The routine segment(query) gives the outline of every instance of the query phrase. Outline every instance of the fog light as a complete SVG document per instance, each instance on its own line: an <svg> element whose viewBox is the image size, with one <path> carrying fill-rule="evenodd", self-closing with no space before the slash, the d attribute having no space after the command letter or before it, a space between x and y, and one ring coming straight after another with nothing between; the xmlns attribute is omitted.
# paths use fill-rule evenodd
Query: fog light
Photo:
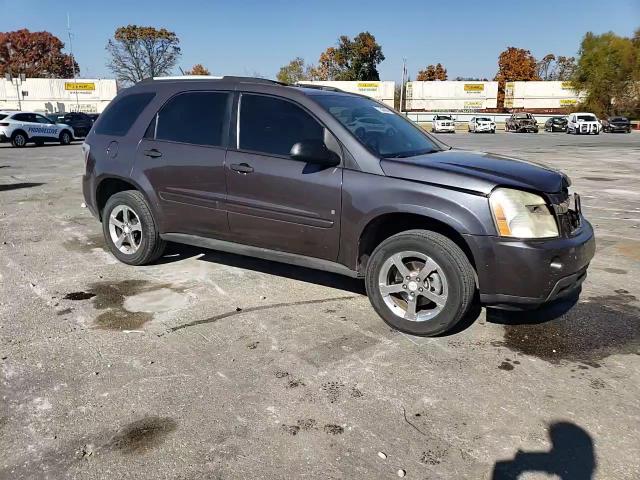
<svg viewBox="0 0 640 480"><path fill-rule="evenodd" d="M555 270L561 270L563 267L563 265L559 258L555 257L557 258L552 259L551 264L550 262L550 267Z"/></svg>

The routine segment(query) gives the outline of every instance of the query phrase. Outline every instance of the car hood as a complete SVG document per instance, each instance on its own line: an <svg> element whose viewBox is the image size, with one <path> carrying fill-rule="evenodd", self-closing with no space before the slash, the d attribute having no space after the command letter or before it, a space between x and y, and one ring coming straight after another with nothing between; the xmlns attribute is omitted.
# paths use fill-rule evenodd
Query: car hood
<svg viewBox="0 0 640 480"><path fill-rule="evenodd" d="M505 186L549 193L557 193L571 184L569 178L561 172L541 164L494 154L451 149L450 150L407 158L381 160L381 167L387 176L439 185L452 188L467 190L487 195L497 186Z"/></svg>

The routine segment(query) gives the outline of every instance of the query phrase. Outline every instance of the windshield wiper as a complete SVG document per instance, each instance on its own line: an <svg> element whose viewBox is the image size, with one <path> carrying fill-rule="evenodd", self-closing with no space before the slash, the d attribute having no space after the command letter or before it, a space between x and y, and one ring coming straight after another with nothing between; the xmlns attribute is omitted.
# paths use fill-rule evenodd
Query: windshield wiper
<svg viewBox="0 0 640 480"><path fill-rule="evenodd" d="M386 159L399 158L405 158L434 153L438 152L438 150L426 150L424 151L401 152L398 153L385 155L382 157Z"/></svg>

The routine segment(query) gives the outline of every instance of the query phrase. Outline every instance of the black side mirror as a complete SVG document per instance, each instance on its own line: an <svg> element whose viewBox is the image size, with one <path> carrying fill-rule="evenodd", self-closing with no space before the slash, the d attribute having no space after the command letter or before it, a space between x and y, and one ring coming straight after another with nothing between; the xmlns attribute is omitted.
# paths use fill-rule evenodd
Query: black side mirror
<svg viewBox="0 0 640 480"><path fill-rule="evenodd" d="M320 165L328 167L338 165L340 161L337 155L329 150L323 142L319 140L304 140L293 145L290 151L290 155L293 160Z"/></svg>

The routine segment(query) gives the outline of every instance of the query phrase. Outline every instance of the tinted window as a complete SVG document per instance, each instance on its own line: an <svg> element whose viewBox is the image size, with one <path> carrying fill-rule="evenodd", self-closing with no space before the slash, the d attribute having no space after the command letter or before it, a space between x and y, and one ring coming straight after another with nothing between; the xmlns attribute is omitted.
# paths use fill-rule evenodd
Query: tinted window
<svg viewBox="0 0 640 480"><path fill-rule="evenodd" d="M156 140L162 140L209 146L222 146L223 132L226 123L228 94L219 92L189 92L177 95L167 102L158 113L156 136Z"/></svg>
<svg viewBox="0 0 640 480"><path fill-rule="evenodd" d="M298 142L306 140L316 140L323 141L323 127L303 109L287 101L271 97L243 94L241 98L240 133L240 149L279 155L288 156L293 145Z"/></svg>
<svg viewBox="0 0 640 480"><path fill-rule="evenodd" d="M149 103L155 95L155 93L140 93L138 94L131 94L114 101L100 117L100 119L96 126L95 131L97 134L117 136L122 136L127 133L140 114Z"/></svg>
<svg viewBox="0 0 640 480"><path fill-rule="evenodd" d="M0 120L2 120L8 116L5 114L0 114Z"/></svg>
<svg viewBox="0 0 640 480"><path fill-rule="evenodd" d="M24 113L22 114L17 114L13 115L12 119L19 121L28 122L32 121L31 119L31 115L29 114Z"/></svg>
<svg viewBox="0 0 640 480"><path fill-rule="evenodd" d="M47 118L41 115L34 115L34 121L38 123L46 124L50 124L53 122Z"/></svg>

